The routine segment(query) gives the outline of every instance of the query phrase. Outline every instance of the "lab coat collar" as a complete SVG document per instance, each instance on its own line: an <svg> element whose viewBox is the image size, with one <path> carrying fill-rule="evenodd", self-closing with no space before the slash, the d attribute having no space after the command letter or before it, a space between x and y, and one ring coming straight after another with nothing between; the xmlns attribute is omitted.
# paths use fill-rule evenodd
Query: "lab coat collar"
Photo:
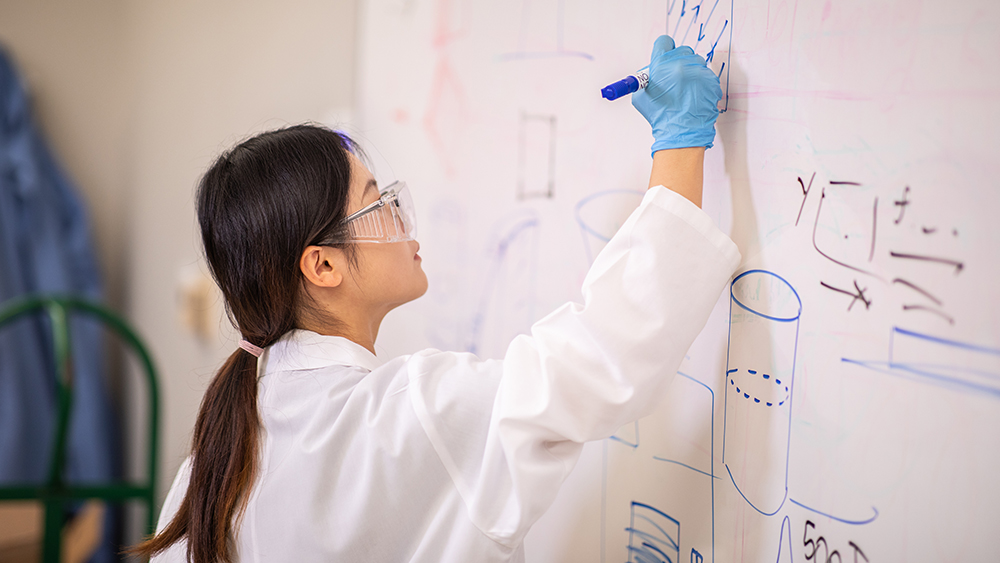
<svg viewBox="0 0 1000 563"><path fill-rule="evenodd" d="M295 329L287 333L266 349L265 353L263 374L281 371L322 368L334 365L358 366L370 371L378 367L383 363L367 349L343 337L322 335L308 330Z"/></svg>

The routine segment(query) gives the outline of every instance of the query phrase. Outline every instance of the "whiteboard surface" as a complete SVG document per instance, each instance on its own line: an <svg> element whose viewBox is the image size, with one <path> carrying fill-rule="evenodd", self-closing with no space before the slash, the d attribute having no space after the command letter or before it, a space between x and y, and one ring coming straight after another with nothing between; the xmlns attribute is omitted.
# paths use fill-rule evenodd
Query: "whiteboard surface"
<svg viewBox="0 0 1000 563"><path fill-rule="evenodd" d="M649 128L627 100L604 101L599 88L645 66L653 39L666 31L711 60L726 93L715 146L707 152L704 210L737 242L745 259L655 414L589 446L551 509L525 540L528 561L980 561L994 559L993 537L1000 526L1000 487L993 473L1000 464L1000 295L997 289L1000 197L996 180L1000 100L1000 4L989 1L942 2L903 0L686 0L574 1L368 0L362 4L358 121L344 128L368 147L379 182L405 179L417 202L424 267L432 284L427 296L392 313L383 326L379 354L395 355L430 347L501 357L510 339L560 303L580 299L579 287L590 261L639 201L649 174Z"/></svg>

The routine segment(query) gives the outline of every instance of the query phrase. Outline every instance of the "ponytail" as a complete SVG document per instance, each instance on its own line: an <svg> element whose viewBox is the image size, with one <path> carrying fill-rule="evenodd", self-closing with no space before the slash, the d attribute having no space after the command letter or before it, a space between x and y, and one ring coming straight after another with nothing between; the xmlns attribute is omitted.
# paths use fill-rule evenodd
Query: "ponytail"
<svg viewBox="0 0 1000 563"><path fill-rule="evenodd" d="M213 379L203 399L195 427L192 448L192 468L186 494L173 520L158 534L130 550L131 554L150 557L186 537L188 560L196 563L221 561L232 563L235 555L231 549L231 526L237 524L247 506L249 492L257 472L260 420L257 408L256 357L243 350L237 350L228 359Z"/></svg>
<svg viewBox="0 0 1000 563"><path fill-rule="evenodd" d="M170 523L159 533L128 551L148 558L186 538L188 559L194 563L233 563L233 532L246 508L257 473L261 422L257 406L257 347L269 346L298 324L302 275L297 264L302 251L310 245L334 245L351 251L342 222L347 212L353 154L360 151L349 138L321 126L301 125L256 135L219 157L202 178L197 193L197 210L205 254L210 269L224 296L229 317L247 342L222 365L204 396L194 430L191 474L185 497Z"/></svg>

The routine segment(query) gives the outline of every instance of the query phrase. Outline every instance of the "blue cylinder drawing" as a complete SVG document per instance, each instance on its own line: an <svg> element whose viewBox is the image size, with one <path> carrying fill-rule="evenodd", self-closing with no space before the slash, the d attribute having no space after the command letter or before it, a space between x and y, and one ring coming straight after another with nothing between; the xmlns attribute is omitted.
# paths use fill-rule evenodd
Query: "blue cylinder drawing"
<svg viewBox="0 0 1000 563"><path fill-rule="evenodd" d="M750 270L736 277L731 285L730 322L726 380L723 462L732 481L742 496L753 508L766 515L776 514L786 499L792 398L799 320L802 308L801 300L795 290L786 280L771 272L763 270Z"/></svg>

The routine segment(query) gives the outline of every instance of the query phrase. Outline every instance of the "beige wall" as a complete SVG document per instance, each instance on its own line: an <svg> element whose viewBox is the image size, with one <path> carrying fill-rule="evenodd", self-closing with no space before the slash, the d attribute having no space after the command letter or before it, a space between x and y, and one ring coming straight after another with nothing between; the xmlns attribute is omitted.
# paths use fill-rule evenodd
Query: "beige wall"
<svg viewBox="0 0 1000 563"><path fill-rule="evenodd" d="M133 90L124 70L126 25L123 0L54 1L0 0L0 40L19 67L29 86L36 117L58 160L80 190L90 212L95 241L108 295L114 305L121 306L124 277L124 246L126 222L120 220L126 208L127 186L125 152Z"/></svg>
<svg viewBox="0 0 1000 563"><path fill-rule="evenodd" d="M235 347L235 343L201 342L185 331L178 321L177 284L183 271L201 260L193 207L193 186L218 152L253 131L310 119L318 120L352 103L355 13L353 2L321 0L293 3L237 0L193 1L173 0L169 2L129 2L129 45L135 62L136 113L129 159L134 188L129 256L129 309L132 318L152 344L162 371L164 487L185 454L201 396L216 367Z"/></svg>
<svg viewBox="0 0 1000 563"><path fill-rule="evenodd" d="M298 2L217 0L154 2L119 0L56 1L0 0L0 41L7 45L30 82L42 128L91 208L102 269L111 286L113 303L123 309L150 345L161 373L162 433L161 496L186 452L200 398L215 369L236 346L226 329L218 337L198 338L183 327L178 312L180 279L203 268L193 208L193 190L198 177L218 152L254 131L306 120L330 122L348 117L353 103L355 43L355 0L303 0Z"/></svg>

